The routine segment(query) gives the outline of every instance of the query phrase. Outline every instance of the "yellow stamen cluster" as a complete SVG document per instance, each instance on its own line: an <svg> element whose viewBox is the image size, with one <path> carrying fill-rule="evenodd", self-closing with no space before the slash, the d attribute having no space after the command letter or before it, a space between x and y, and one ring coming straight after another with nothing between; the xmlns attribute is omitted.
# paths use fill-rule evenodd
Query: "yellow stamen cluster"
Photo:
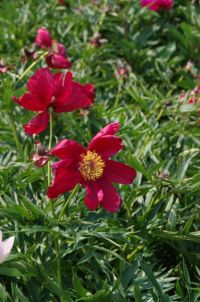
<svg viewBox="0 0 200 302"><path fill-rule="evenodd" d="M94 151L87 151L87 153L85 154L81 154L82 159L80 165L79 169L81 174L85 180L91 180L93 181L99 179L103 174L104 169L105 165L104 161L102 160L101 156Z"/></svg>

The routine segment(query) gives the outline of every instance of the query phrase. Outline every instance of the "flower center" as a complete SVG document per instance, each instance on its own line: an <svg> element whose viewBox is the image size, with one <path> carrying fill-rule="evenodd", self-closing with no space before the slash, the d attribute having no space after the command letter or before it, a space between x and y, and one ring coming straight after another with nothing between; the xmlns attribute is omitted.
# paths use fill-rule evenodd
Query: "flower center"
<svg viewBox="0 0 200 302"><path fill-rule="evenodd" d="M81 154L82 159L79 169L81 174L85 180L91 180L93 181L99 179L102 175L104 170L105 164L100 155L99 155L94 151L87 151L87 153L85 154Z"/></svg>

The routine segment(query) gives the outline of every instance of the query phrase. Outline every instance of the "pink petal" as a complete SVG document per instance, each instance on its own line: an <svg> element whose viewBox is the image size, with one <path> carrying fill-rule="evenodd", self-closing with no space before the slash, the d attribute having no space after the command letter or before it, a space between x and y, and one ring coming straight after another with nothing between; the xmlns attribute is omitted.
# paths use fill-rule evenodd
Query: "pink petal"
<svg viewBox="0 0 200 302"><path fill-rule="evenodd" d="M32 158L33 161L37 167L43 167L48 162L50 158L48 156L44 155L42 155L34 154Z"/></svg>
<svg viewBox="0 0 200 302"><path fill-rule="evenodd" d="M74 164L70 165L66 168L59 168L54 171L55 175L54 180L51 186L49 187L48 192L48 197L52 199L58 197L59 195L69 191L69 190L73 189L76 185L76 184L81 182L81 176L77 168L73 165Z"/></svg>
<svg viewBox="0 0 200 302"><path fill-rule="evenodd" d="M106 161L106 166L104 172L104 176L108 181L123 184L131 184L135 178L136 176L136 170L122 163L111 160L107 160L109 161Z"/></svg>
<svg viewBox="0 0 200 302"><path fill-rule="evenodd" d="M58 143L53 149L50 154L58 157L62 159L72 159L77 158L81 155L80 154L85 152L85 150L81 145L74 141L72 140L64 139Z"/></svg>
<svg viewBox="0 0 200 302"><path fill-rule="evenodd" d="M27 87L33 100L45 107L47 107L50 103L55 91L55 85L53 81L53 77L49 69L47 68L42 68L37 70L33 76L28 80Z"/></svg>
<svg viewBox="0 0 200 302"><path fill-rule="evenodd" d="M47 111L44 111L36 116L32 119L25 125L23 127L26 133L27 134L29 135L38 134L45 130L47 127L49 119L49 115Z"/></svg>
<svg viewBox="0 0 200 302"><path fill-rule="evenodd" d="M102 179L98 181L98 183L100 186L102 191L102 195L101 202L100 201L101 206L109 212L116 212L119 208L121 204L121 198L120 196L113 185L109 182L105 180Z"/></svg>
<svg viewBox="0 0 200 302"><path fill-rule="evenodd" d="M35 43L41 48L47 48L51 47L51 44L52 40L51 35L48 30L44 27L41 27L38 31L38 32L35 39Z"/></svg>
<svg viewBox="0 0 200 302"><path fill-rule="evenodd" d="M0 66L0 73L4 73L8 71L9 68L6 66Z"/></svg>
<svg viewBox="0 0 200 302"><path fill-rule="evenodd" d="M106 159L112 156L116 153L120 151L123 147L122 140L119 138L115 136L111 135L107 135L97 138L97 139L92 141L89 145L88 150L95 151L104 159Z"/></svg>
<svg viewBox="0 0 200 302"><path fill-rule="evenodd" d="M64 57L68 56L67 55L67 53L66 49L63 44L59 43L58 44L58 54Z"/></svg>

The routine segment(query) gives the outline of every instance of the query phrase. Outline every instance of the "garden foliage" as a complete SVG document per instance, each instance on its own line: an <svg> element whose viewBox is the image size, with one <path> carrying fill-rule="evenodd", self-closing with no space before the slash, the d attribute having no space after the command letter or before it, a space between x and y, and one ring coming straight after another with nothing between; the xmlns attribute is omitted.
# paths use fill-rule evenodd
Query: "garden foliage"
<svg viewBox="0 0 200 302"><path fill-rule="evenodd" d="M140 0L82 0L78 1L36 0L1 0L0 5L0 43L1 47L0 64L0 228L3 234L3 239L12 238L0 265L0 302L70 302L74 301L107 302L193 302L200 301L200 269L199 265L200 233L199 197L200 189L199 155L200 143L199 89L200 85L200 11L199 0L172 0L166 9L153 10L140 4ZM85 189L81 183L68 190L52 194L57 199L49 199L47 193L59 166L62 174L64 168L60 166L57 146L66 139L87 147L92 138L106 125L121 125L117 135L117 140L123 141L124 148L111 159L129 165L126 182L115 181L111 190L120 194L115 208L99 207L101 198L95 207L84 203ZM53 82L56 78L55 90L43 95L47 103L42 108L44 119L32 120L37 114L41 115L41 107L27 110L20 106L26 93L32 93L32 88L26 84L38 74L42 69ZM80 91L73 100L73 104L81 96L81 106L67 107L60 106L62 85L59 72L61 68L67 79L68 91ZM98 173L93 175L92 181L103 175L104 163L93 151L93 158L98 159L99 168ZM36 37L40 28L45 36L45 45ZM101 146L101 155L111 142L104 141ZM48 83L41 81L41 93L47 90ZM0 240L0 256L6 241ZM124 170L113 177L121 180ZM81 176L88 177L82 164ZM52 162L54 165L54 176L50 175ZM52 96L57 103L51 104ZM50 36L43 29L48 29Z"/></svg>

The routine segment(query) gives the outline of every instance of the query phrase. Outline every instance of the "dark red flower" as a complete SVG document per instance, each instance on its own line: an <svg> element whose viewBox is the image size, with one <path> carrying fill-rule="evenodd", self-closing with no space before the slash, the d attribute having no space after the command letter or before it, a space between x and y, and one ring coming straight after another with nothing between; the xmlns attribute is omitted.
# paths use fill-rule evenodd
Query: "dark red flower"
<svg viewBox="0 0 200 302"><path fill-rule="evenodd" d="M95 210L100 205L108 211L110 212L114 212L118 210L121 203L121 199L115 188L112 184L112 182L123 184L131 184L136 176L136 171L132 168L122 163L109 159L113 155L123 148L122 141L115 134L119 128L120 124L116 122L108 125L95 135L89 144L88 148L85 148L76 142L71 140L65 139L58 143L51 152L51 154L61 159L61 160L53 165L54 180L48 191L48 198L55 198L59 195L64 193L74 188L79 183L86 188L85 204L88 209Z"/></svg>
<svg viewBox="0 0 200 302"><path fill-rule="evenodd" d="M58 53L53 52L49 52L47 56L46 57L46 62L49 67L53 69L66 69L70 68L72 64L71 63L67 58L63 56Z"/></svg>
<svg viewBox="0 0 200 302"><path fill-rule="evenodd" d="M36 59L38 54L37 55L36 48L36 44L33 44L31 48L26 47L26 46L21 49L22 57L22 61L24 65L28 60L34 60Z"/></svg>
<svg viewBox="0 0 200 302"><path fill-rule="evenodd" d="M33 154L31 158L37 167L43 167L49 160L49 150L43 146L41 142L40 141L36 141L35 143L36 147L35 153Z"/></svg>
<svg viewBox="0 0 200 302"><path fill-rule="evenodd" d="M58 0L59 4L61 5L65 5L65 0Z"/></svg>
<svg viewBox="0 0 200 302"><path fill-rule="evenodd" d="M71 63L67 58L67 53L65 48L63 44L57 42L56 40L52 39L51 35L47 29L43 27L38 30L38 31L37 35L35 39L35 43L41 48L50 50L46 57L46 61L47 65L51 68L58 69L56 68L63 69L69 68L71 67Z"/></svg>
<svg viewBox="0 0 200 302"><path fill-rule="evenodd" d="M167 9L165 10L172 8L173 4L173 0L140 0L141 6L147 7L151 10L157 11L158 10L163 9Z"/></svg>
<svg viewBox="0 0 200 302"><path fill-rule="evenodd" d="M103 44L107 43L108 41L107 39L103 38L102 38L100 33L96 33L89 41L89 42L93 47L97 48L101 46Z"/></svg>
<svg viewBox="0 0 200 302"><path fill-rule="evenodd" d="M54 112L68 112L76 110L85 107L89 106L93 100L94 94L92 96L91 91L93 86L90 84L83 85L79 83L72 80L73 75L70 71L65 75L60 72L52 75L48 68L42 68L37 70L33 76L28 80L27 87L28 92L18 98L13 96L13 100L26 109L31 111L40 112L31 121L24 126L25 132L30 135L34 134L38 134L46 129L49 119L49 115L48 111L50 106ZM90 87L90 90L87 88Z"/></svg>

